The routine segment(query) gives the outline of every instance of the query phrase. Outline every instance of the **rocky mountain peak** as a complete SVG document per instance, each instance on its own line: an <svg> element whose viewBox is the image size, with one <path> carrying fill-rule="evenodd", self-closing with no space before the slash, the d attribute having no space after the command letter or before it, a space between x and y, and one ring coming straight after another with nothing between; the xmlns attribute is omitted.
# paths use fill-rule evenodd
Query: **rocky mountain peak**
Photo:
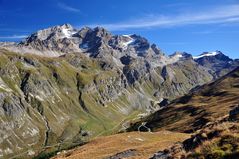
<svg viewBox="0 0 239 159"><path fill-rule="evenodd" d="M184 53L182 52L177 51L175 52L171 55L169 57L173 59L179 59L183 58Z"/></svg>
<svg viewBox="0 0 239 159"><path fill-rule="evenodd" d="M60 56L64 54L73 53L81 53L86 54L91 57L104 59L106 61L114 61L117 65L121 67L124 62L122 63L122 59L126 57L130 59L137 59L142 61L146 61L153 67L163 66L180 61L189 59L192 60L192 56L185 52L176 52L172 55L166 56L156 44L152 44L145 38L139 35L134 34L120 35L114 35L104 28L102 27L98 27L94 28L84 27L80 29L76 29L69 24L64 24L51 27L46 29L40 30L32 34L23 41L19 43L15 44L0 44L0 47L6 48L13 51L23 53L32 53L47 56ZM209 63L223 64L223 66L227 65L231 60L229 57L225 56L222 52L218 51L212 52L205 52L198 56L193 57L194 61L204 66L211 64Z"/></svg>
<svg viewBox="0 0 239 159"><path fill-rule="evenodd" d="M62 25L59 27L69 29L73 29L73 27L68 23Z"/></svg>
<svg viewBox="0 0 239 159"><path fill-rule="evenodd" d="M199 64L207 68L210 68L211 71L215 72L215 73L214 77L216 78L225 74L226 73L221 72L222 68L228 68L228 69L232 67L233 65L237 65L237 62L233 60L224 54L220 51L214 51L212 52L204 52L198 56L193 57L194 61L195 61Z"/></svg>
<svg viewBox="0 0 239 159"><path fill-rule="evenodd" d="M186 52L184 52L176 51L175 53L170 56L171 57L183 59L193 59L192 55Z"/></svg>
<svg viewBox="0 0 239 159"><path fill-rule="evenodd" d="M111 36L111 33L109 31L102 27L98 27L94 28L94 33L96 33L96 35L100 37Z"/></svg>
<svg viewBox="0 0 239 159"><path fill-rule="evenodd" d="M73 28L70 24L62 24L64 25L60 25L52 27L46 29L40 30L35 33L31 34L30 36L26 38L25 42L22 43L29 43L35 40L41 40L39 41L47 40L51 38L59 39L62 38L70 38L73 34L77 32L77 30Z"/></svg>
<svg viewBox="0 0 239 159"><path fill-rule="evenodd" d="M160 50L162 49L158 48L156 44L152 44L151 47L153 51L154 51L156 55L161 55L159 54L164 55L164 53Z"/></svg>
<svg viewBox="0 0 239 159"><path fill-rule="evenodd" d="M84 27L81 29L77 29L73 28L70 24L64 24L51 27L46 29L40 30L32 34L23 41L22 41L17 45L12 46L8 46L8 49L23 53L31 53L44 55L49 56L59 56L68 53L78 52L87 53L93 57L103 57L111 55L118 59L123 56L128 55L134 57L150 57L158 55L162 52L155 44L151 45L147 39L138 35L134 34L126 35L114 35L104 28L102 27L98 27L94 28Z"/></svg>
<svg viewBox="0 0 239 159"><path fill-rule="evenodd" d="M81 38L84 38L88 32L92 32L92 29L89 27L86 26L82 28L76 33L76 37L77 36Z"/></svg>
<svg viewBox="0 0 239 159"><path fill-rule="evenodd" d="M233 60L231 59L220 51L216 50L218 51L208 52L204 52L198 56L194 56L193 59L197 61L213 60L222 60L226 62L231 61Z"/></svg>
<svg viewBox="0 0 239 159"><path fill-rule="evenodd" d="M219 55L224 55L222 52L217 50L218 51L208 52L204 52L198 56L194 56L193 58L195 59L199 59L205 57L215 57Z"/></svg>

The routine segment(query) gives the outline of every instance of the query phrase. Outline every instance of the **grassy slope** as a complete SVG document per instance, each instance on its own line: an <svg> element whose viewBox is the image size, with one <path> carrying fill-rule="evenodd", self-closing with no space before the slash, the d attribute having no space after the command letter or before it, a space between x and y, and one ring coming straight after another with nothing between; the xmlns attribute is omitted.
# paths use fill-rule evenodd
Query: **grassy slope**
<svg viewBox="0 0 239 159"><path fill-rule="evenodd" d="M168 148L178 141L182 142L186 151L184 151L182 155L186 155L190 158L204 158L205 156L208 158L232 158L236 156L239 148L238 141L239 141L238 134L238 123L228 122L224 119L227 119L229 111L239 103L239 67L238 69L211 84L205 85L197 90L193 93L176 100L168 107L155 113L144 119L148 126L157 132L152 133L144 132L146 133L133 132L98 138L83 146L70 151L64 152L54 158L57 159L66 158L70 159L81 158L104 158L130 149L136 150L136 154L128 158L148 158L158 151L162 151ZM131 128L136 130L142 121L140 121ZM189 134L178 132L186 132L195 133L192 136ZM173 155L177 155L181 153L175 151ZM168 129L172 131L164 131ZM142 139L145 141L140 141Z"/></svg>
<svg viewBox="0 0 239 159"><path fill-rule="evenodd" d="M150 133L146 132L137 132L123 133L109 136L105 137L100 137L93 140L89 143L73 150L68 151L64 153L64 152L53 158L56 159L66 158L69 159L76 159L80 158L89 159L93 159L91 158L98 159L105 158L116 154L117 153L132 149L137 151L134 155L129 158L138 158L145 159L150 157L152 153L153 153L159 149L163 149L170 146L174 143L185 139L189 137L187 134L179 133L174 133L166 131L161 132Z"/></svg>
<svg viewBox="0 0 239 159"><path fill-rule="evenodd" d="M239 124L237 120L237 122L233 122L223 121L225 122L214 123L214 125L210 125L205 127L193 136L190 138L184 141L184 144L187 150L187 155L189 159L200 158L205 159L203 158L212 159L233 159L239 156ZM192 141L197 141L198 142L194 142Z"/></svg>
<svg viewBox="0 0 239 159"><path fill-rule="evenodd" d="M160 110L143 120L148 123L146 125L156 131L164 129L169 130L183 132L193 132L198 129L199 129L208 122L211 122L220 117L227 115L231 109L235 107L235 105L239 103L239 68L220 79L210 84L205 85L193 93L183 97L176 100L170 105L167 108ZM131 130L133 129L137 130L137 127L141 124L142 120L132 126Z"/></svg>

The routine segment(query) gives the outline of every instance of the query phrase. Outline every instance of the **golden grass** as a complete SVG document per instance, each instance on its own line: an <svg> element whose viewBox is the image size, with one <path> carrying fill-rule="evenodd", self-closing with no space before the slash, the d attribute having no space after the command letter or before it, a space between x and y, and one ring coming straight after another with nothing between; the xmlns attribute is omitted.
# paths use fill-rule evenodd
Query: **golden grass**
<svg viewBox="0 0 239 159"><path fill-rule="evenodd" d="M239 142L238 144L239 138L239 133L238 135L239 129L239 123L237 122L221 122L223 123L214 124L216 125L206 127L203 129L201 131L207 134L211 133L209 132L217 131L221 133L215 136L211 139L207 139L194 149L190 150L190 152L188 152L188 157L189 159L194 158L196 153L201 158L224 158L222 157L234 158L235 155L239 154Z"/></svg>
<svg viewBox="0 0 239 159"><path fill-rule="evenodd" d="M62 158L71 159L99 159L111 156L123 151L131 149L135 149L136 151L135 155L127 158L132 159L145 159L150 157L156 152L160 150L164 150L164 149L169 147L175 143L182 141L190 136L187 134L181 133L177 133L166 131L161 131L159 132L150 133L148 132L134 132L118 134L104 137L100 137L91 141L87 144L73 150L70 150L66 152L63 152L59 155L53 158L56 159L64 159Z"/></svg>

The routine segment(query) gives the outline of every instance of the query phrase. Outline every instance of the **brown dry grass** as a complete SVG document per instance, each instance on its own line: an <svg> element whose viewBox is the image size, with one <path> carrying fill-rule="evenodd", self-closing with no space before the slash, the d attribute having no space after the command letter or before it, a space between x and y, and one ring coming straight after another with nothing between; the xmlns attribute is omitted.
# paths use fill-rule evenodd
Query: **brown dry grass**
<svg viewBox="0 0 239 159"><path fill-rule="evenodd" d="M65 158L70 159L99 159L111 156L123 151L131 149L135 149L136 153L134 157L129 157L129 159L142 159L151 157L154 153L160 150L164 150L164 149L169 147L175 143L182 141L190 136L187 134L181 133L177 133L166 131L161 131L153 133L145 132L134 132L118 134L104 137L100 137L92 141L85 145L75 149L64 152L53 158L56 159L61 159Z"/></svg>
<svg viewBox="0 0 239 159"><path fill-rule="evenodd" d="M188 154L188 159L195 158L195 156L192 156L196 154L201 157L198 158L224 158L222 157L229 158L235 158L234 156L238 154L239 154L239 142L238 144L239 138L239 123L237 122L221 122L223 123L218 123L214 125L206 127L200 131L208 134L211 132L216 131L220 132L219 134L210 139L203 140L201 144L194 149L190 150Z"/></svg>

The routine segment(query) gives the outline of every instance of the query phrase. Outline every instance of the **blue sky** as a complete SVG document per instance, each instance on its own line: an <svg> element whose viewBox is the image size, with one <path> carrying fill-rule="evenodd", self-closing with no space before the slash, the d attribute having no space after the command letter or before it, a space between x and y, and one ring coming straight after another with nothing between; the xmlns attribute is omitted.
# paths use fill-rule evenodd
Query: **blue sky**
<svg viewBox="0 0 239 159"><path fill-rule="evenodd" d="M94 27L99 25L104 27L116 34L130 34L135 33L145 37L152 43L156 43L166 54L171 54L175 51L184 51L196 55L206 51L212 51L219 50L233 58L239 58L239 0L84 0L0 0L0 41L16 41L20 40L31 33L41 29L60 24L69 23L78 28L85 26L89 26Z"/></svg>

